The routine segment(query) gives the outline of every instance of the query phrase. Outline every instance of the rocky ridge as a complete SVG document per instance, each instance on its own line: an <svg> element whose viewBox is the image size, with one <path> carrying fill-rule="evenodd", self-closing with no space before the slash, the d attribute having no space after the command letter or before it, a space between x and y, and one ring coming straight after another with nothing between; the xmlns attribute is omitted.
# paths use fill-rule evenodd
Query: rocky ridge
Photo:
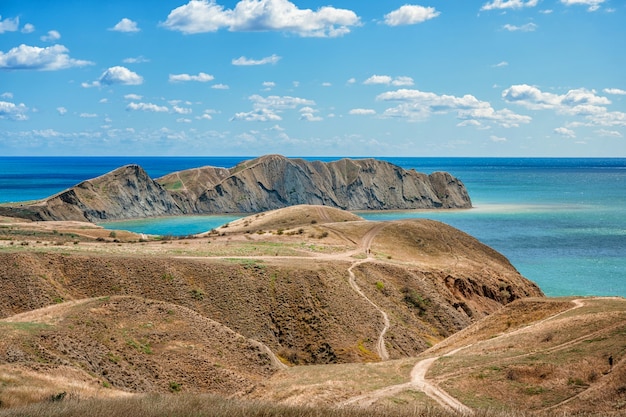
<svg viewBox="0 0 626 417"><path fill-rule="evenodd" d="M393 210L471 208L471 200L462 182L445 172L436 172L428 175L405 169L389 163L373 159L354 160L346 159L330 162L291 159L278 155L268 155L241 163L233 168L204 167L172 173L154 180L138 165L128 165L96 178L88 180L58 194L36 203L9 207L0 207L0 215L38 220L59 220L96 221L193 214L238 213L254 213L301 204L321 205L349 210Z"/></svg>

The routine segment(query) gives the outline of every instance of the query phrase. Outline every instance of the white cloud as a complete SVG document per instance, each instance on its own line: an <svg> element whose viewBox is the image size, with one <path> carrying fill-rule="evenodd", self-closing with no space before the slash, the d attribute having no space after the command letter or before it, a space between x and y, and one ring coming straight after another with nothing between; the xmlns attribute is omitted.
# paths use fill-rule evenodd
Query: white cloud
<svg viewBox="0 0 626 417"><path fill-rule="evenodd" d="M600 129L594 132L600 136L604 137L608 137L621 138L624 136L618 131L612 131L604 129Z"/></svg>
<svg viewBox="0 0 626 417"><path fill-rule="evenodd" d="M0 98L7 99L12 99L13 97L13 93L9 92L5 92L1 94L0 93Z"/></svg>
<svg viewBox="0 0 626 417"><path fill-rule="evenodd" d="M215 114L216 112L215 110L211 109L206 109L208 110L204 110L203 114L199 116L196 117L196 119L201 120L211 120L213 119L212 114Z"/></svg>
<svg viewBox="0 0 626 417"><path fill-rule="evenodd" d="M524 84L520 85L514 85L502 92L502 98L508 102L518 104L533 110L553 110L559 114L584 117L587 123L581 123L577 125L598 126L626 126L626 113L620 112L609 112L607 106L612 103L608 98L597 95L595 90L590 90L582 88L570 90L566 93L561 95L544 92L536 87Z"/></svg>
<svg viewBox="0 0 626 417"><path fill-rule="evenodd" d="M575 132L573 130L563 127L558 127L560 128L555 128L554 131L557 134L564 137L571 138L575 138L576 136Z"/></svg>
<svg viewBox="0 0 626 417"><path fill-rule="evenodd" d="M508 140L504 137L499 137L495 135L491 135L490 138L491 141L494 142L505 142Z"/></svg>
<svg viewBox="0 0 626 417"><path fill-rule="evenodd" d="M588 11L595 11L599 9L601 4L606 0L561 0L561 3L567 6L578 5L588 6Z"/></svg>
<svg viewBox="0 0 626 417"><path fill-rule="evenodd" d="M230 87L228 85L219 83L221 84L215 84L210 87L213 89L224 90L228 90Z"/></svg>
<svg viewBox="0 0 626 417"><path fill-rule="evenodd" d="M119 66L115 66L107 69L98 80L91 83L83 83L82 86L86 88L91 87L98 87L102 85L111 85L115 84L128 85L139 85L143 83L143 79L141 76L125 67Z"/></svg>
<svg viewBox="0 0 626 417"><path fill-rule="evenodd" d="M19 121L23 121L28 119L26 113L29 109L23 104L17 105L11 102L0 101L0 119L6 119Z"/></svg>
<svg viewBox="0 0 626 417"><path fill-rule="evenodd" d="M505 30L513 32L515 31L528 32L532 32L536 30L538 26L534 23L529 23L519 26L517 26L509 24L505 24L503 27Z"/></svg>
<svg viewBox="0 0 626 417"><path fill-rule="evenodd" d="M142 56L137 56L139 57L132 57L126 58L122 61L125 63L133 64L138 63L143 63L150 62L149 60Z"/></svg>
<svg viewBox="0 0 626 417"><path fill-rule="evenodd" d="M507 109L494 110L488 102L480 101L470 94L460 97L448 95L440 95L430 92L424 92L417 90L401 89L396 91L386 92L376 97L378 101L398 101L402 103L396 107L385 110L382 117L393 117L404 118L410 121L426 120L434 114L444 114L455 111L459 119L466 120L493 122L505 128L516 127L523 123L525 124L531 121L531 117L517 114ZM465 123L464 126L477 124L473 123Z"/></svg>
<svg viewBox="0 0 626 417"><path fill-rule="evenodd" d="M138 103L132 102L127 105L126 109L129 110L137 110L155 112L167 112L170 110L165 106L161 106L151 103L146 103L140 102Z"/></svg>
<svg viewBox="0 0 626 417"><path fill-rule="evenodd" d="M1 19L2 16L0 14L0 34L4 33L5 32L13 32L18 30L19 24L19 17Z"/></svg>
<svg viewBox="0 0 626 417"><path fill-rule="evenodd" d="M509 65L508 62L504 61L502 61L497 64L493 65L493 67L498 68L500 68L505 67Z"/></svg>
<svg viewBox="0 0 626 417"><path fill-rule="evenodd" d="M348 85L352 85L356 83L357 82L356 78L350 78L347 82Z"/></svg>
<svg viewBox="0 0 626 417"><path fill-rule="evenodd" d="M319 112L319 111L311 107L307 106L300 109L299 111L301 115L300 119L303 120L307 121L312 122L322 121L323 119L315 114Z"/></svg>
<svg viewBox="0 0 626 417"><path fill-rule="evenodd" d="M22 69L48 71L65 69L73 67L79 67L93 64L92 62L70 58L68 54L69 50L63 45L55 45L44 48L25 45L24 44L13 48L5 53L0 50L0 69L7 69L18 70Z"/></svg>
<svg viewBox="0 0 626 417"><path fill-rule="evenodd" d="M385 23L390 26L409 25L421 23L439 16L441 14L433 7L425 7L417 5L404 5L397 9L385 15Z"/></svg>
<svg viewBox="0 0 626 417"><path fill-rule="evenodd" d="M45 42L54 42L60 39L61 37L60 33L58 31L54 30L50 30L47 34L40 37L41 40Z"/></svg>
<svg viewBox="0 0 626 417"><path fill-rule="evenodd" d="M133 94L128 94L124 95L124 98L128 100L132 100L137 101L141 100L143 98L141 95Z"/></svg>
<svg viewBox="0 0 626 417"><path fill-rule="evenodd" d="M267 90L274 88L276 85L276 83L275 82L267 81L262 83L263 87Z"/></svg>
<svg viewBox="0 0 626 417"><path fill-rule="evenodd" d="M274 111L269 109L261 108L248 112L240 112L235 114L231 120L246 121L258 121L262 122L275 121L279 121L283 119Z"/></svg>
<svg viewBox="0 0 626 417"><path fill-rule="evenodd" d="M214 0L192 0L187 4L179 7L171 11L167 19L162 25L168 29L180 31L186 34L213 32L226 27L231 31L284 31L308 37L332 37L341 36L350 32L350 27L360 25L360 19L353 11L326 6L315 11L308 9L300 9L288 0L242 0L237 3L234 9L226 9Z"/></svg>
<svg viewBox="0 0 626 417"><path fill-rule="evenodd" d="M243 56L232 60L232 65L241 66L251 66L271 64L276 64L281 58L280 56L273 54L274 55L257 60L247 58Z"/></svg>
<svg viewBox="0 0 626 417"><path fill-rule="evenodd" d="M81 118L96 118L97 116L97 114L91 113L82 113L78 116Z"/></svg>
<svg viewBox="0 0 626 417"><path fill-rule="evenodd" d="M176 122L181 123L191 123L192 121L191 119L185 118L178 118L177 117Z"/></svg>
<svg viewBox="0 0 626 417"><path fill-rule="evenodd" d="M521 9L527 7L534 7L538 4L538 0L530 0L526 1L520 0L495 0L486 3L481 7L480 11L489 10L516 9Z"/></svg>
<svg viewBox="0 0 626 417"><path fill-rule="evenodd" d="M410 77L405 76L401 76L393 78L387 75L374 75L365 80L363 84L370 85L378 85L376 84L399 86L411 86L414 84L414 80Z"/></svg>
<svg viewBox="0 0 626 417"><path fill-rule="evenodd" d="M332 83L328 82L324 82L320 85L322 85L322 87L332 87Z"/></svg>
<svg viewBox="0 0 626 417"><path fill-rule="evenodd" d="M287 96L273 96L263 97L259 95L253 95L248 98L252 101L255 108L269 108L277 110L293 109L299 106L311 106L315 105L315 102L311 100L295 97Z"/></svg>
<svg viewBox="0 0 626 417"><path fill-rule="evenodd" d="M169 78L169 83L182 82L192 81L201 82L208 82L214 80L214 77L215 76L201 72L198 75L180 74L175 75L170 73Z"/></svg>
<svg viewBox="0 0 626 417"><path fill-rule="evenodd" d="M351 109L349 112L350 115L375 115L376 113L376 111L372 109L354 108L356 109Z"/></svg>
<svg viewBox="0 0 626 417"><path fill-rule="evenodd" d="M35 31L35 26L29 23L28 23L24 25L21 31L22 33L27 34L31 33Z"/></svg>
<svg viewBox="0 0 626 417"><path fill-rule="evenodd" d="M253 104L253 111L249 112L242 112L238 113L230 120L257 121L262 121L262 122L283 120L279 114L285 110L294 109L298 107L310 107L315 105L314 101L297 97L285 96L271 96L265 97L258 95L253 95L248 98Z"/></svg>
<svg viewBox="0 0 626 417"><path fill-rule="evenodd" d="M519 104L530 109L536 110L543 109L553 109L562 113L579 114L590 112L599 111L599 106L611 104L610 100L605 97L597 96L595 90L579 89L569 90L566 94L560 95L552 93L542 92L539 88L529 85L524 84L520 85L514 85L506 89L502 93L502 98L509 102Z"/></svg>
<svg viewBox="0 0 626 417"><path fill-rule="evenodd" d="M113 31L129 33L130 32L139 32L140 30L138 27L137 23L127 18L123 18L113 27L108 29L108 30Z"/></svg>
<svg viewBox="0 0 626 417"><path fill-rule="evenodd" d="M186 108L177 106L173 106L172 111L177 114L188 114L192 113L192 109L190 108Z"/></svg>
<svg viewBox="0 0 626 417"><path fill-rule="evenodd" d="M618 95L626 95L626 90L624 90L616 88L606 88L602 90L604 91L603 92L607 94Z"/></svg>

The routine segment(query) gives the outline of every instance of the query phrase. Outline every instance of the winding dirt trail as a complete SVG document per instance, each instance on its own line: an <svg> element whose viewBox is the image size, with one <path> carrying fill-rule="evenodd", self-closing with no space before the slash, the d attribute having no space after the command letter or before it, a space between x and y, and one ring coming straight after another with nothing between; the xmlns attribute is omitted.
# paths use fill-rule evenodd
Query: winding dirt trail
<svg viewBox="0 0 626 417"><path fill-rule="evenodd" d="M473 346L470 344L456 349L445 354L424 359L416 363L411 372L411 382L400 384L387 387L368 393L348 399L339 404L339 407L354 406L367 407L379 400L409 389L415 389L422 392L437 402L438 404L447 409L458 413L461 415L470 416L474 414L474 411L449 394L434 383L429 382L426 378L426 375L432 365L440 358L453 355L460 351ZM580 299L572 299L573 307L558 313L532 324L498 336L493 339L508 337L529 329L539 327L549 320L552 320L566 313L584 306L584 300Z"/></svg>

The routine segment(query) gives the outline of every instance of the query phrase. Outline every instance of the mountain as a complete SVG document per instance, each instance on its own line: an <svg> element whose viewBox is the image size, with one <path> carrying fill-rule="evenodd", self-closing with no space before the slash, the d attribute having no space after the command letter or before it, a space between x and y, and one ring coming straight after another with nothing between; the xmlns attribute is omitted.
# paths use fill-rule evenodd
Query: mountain
<svg viewBox="0 0 626 417"><path fill-rule="evenodd" d="M444 172L437 172L427 175L411 170L406 170L387 162L371 159L355 160L345 159L328 163L287 158L277 155L269 155L243 162L232 168L204 167L172 173L155 180L151 179L143 169L136 165L128 165L96 178L88 180L58 194L36 203L0 208L0 215L38 220L61 220L96 221L190 214L253 213L301 204L323 205L348 210L389 210L471 208L471 200L461 181Z"/></svg>

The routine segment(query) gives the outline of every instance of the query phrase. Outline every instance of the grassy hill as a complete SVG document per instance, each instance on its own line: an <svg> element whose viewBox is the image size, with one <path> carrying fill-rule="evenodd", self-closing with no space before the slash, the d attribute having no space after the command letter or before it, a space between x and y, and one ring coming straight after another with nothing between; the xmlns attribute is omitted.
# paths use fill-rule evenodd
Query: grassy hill
<svg viewBox="0 0 626 417"><path fill-rule="evenodd" d="M297 206L247 217L194 238L176 239L107 231L89 224L56 222L23 222L0 218L0 341L0 415L60 415L61 404L69 415L81 415L88 403L92 410L131 410L140 415L186 415L193 407L202 415L218 415L216 409L230 410L231 415L448 415L457 405L441 396L446 393L479 415L522 415L526 412L584 412L590 415L620 415L626 407L626 374L623 360L626 348L626 307L624 299L547 299L534 284L524 279L503 256L469 236L442 223L424 220L369 222L344 211L316 206Z"/></svg>

